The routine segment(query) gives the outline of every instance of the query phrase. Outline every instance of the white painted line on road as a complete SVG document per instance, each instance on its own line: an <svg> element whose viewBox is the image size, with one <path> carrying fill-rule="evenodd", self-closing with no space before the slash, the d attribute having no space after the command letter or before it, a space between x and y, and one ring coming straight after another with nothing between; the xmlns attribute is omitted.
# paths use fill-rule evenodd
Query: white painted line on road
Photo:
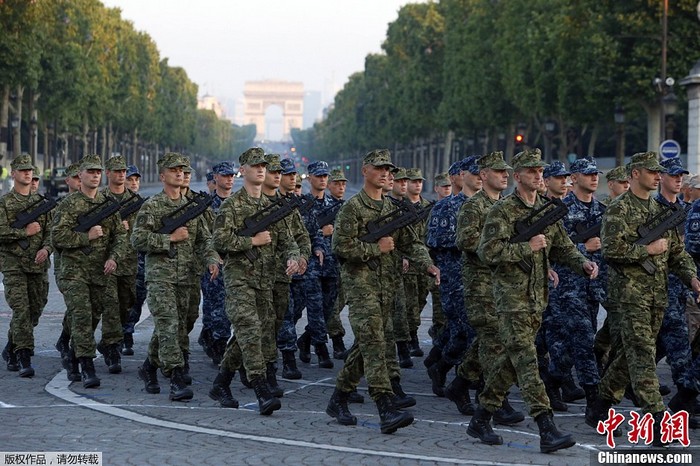
<svg viewBox="0 0 700 466"><path fill-rule="evenodd" d="M380 451L326 444L319 444L302 441L256 435L245 434L217 429L188 425L154 418L106 404L96 404L91 400L70 390L67 381L62 380L64 374L62 370L45 386L45 390L52 395L65 401L85 408L148 425L173 429L183 431L212 435L229 438L296 447L381 457L415 460L451 464L496 465L511 466L520 465L516 463L509 463L486 461L480 461L472 459L454 458L384 451Z"/></svg>
<svg viewBox="0 0 700 466"><path fill-rule="evenodd" d="M0 408L14 408L15 406L11 404L3 403L5 402L0 401Z"/></svg>

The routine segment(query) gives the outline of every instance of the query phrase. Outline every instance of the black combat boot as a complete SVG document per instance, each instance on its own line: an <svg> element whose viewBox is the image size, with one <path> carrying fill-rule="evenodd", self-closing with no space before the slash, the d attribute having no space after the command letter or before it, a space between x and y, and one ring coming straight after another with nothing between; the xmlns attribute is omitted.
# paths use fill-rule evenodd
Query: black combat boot
<svg viewBox="0 0 700 466"><path fill-rule="evenodd" d="M669 386L664 384L660 384L659 388L659 392L661 396L666 396L670 394L671 392L671 390Z"/></svg>
<svg viewBox="0 0 700 466"><path fill-rule="evenodd" d="M510 426L514 425L523 421L525 417L523 413L514 409L510 404L508 399L504 398L502 405L502 407L493 413L493 419L495 424Z"/></svg>
<svg viewBox="0 0 700 466"><path fill-rule="evenodd" d="M67 359L69 358L70 362L69 368L66 369L67 375L67 379L72 382L77 382L81 381L82 377L81 376L79 363L78 359L75 355L73 348L70 348Z"/></svg>
<svg viewBox="0 0 700 466"><path fill-rule="evenodd" d="M296 343L299 350L299 360L305 363L310 363L311 359L310 347L311 343L311 338L309 333L306 330L298 339Z"/></svg>
<svg viewBox="0 0 700 466"><path fill-rule="evenodd" d="M172 401L183 401L193 399L193 392L186 384L183 377L183 367L177 367L172 370L170 376L170 390L169 399Z"/></svg>
<svg viewBox="0 0 700 466"><path fill-rule="evenodd" d="M183 368L183 379L187 385L191 385L193 380L190 374L190 368L189 361L190 353L188 352L183 352L183 359L184 363Z"/></svg>
<svg viewBox="0 0 700 466"><path fill-rule="evenodd" d="M211 350L212 356L211 356L213 364L219 365L223 359L226 350L227 344L227 339L216 339L211 342Z"/></svg>
<svg viewBox="0 0 700 466"><path fill-rule="evenodd" d="M403 409L417 405L416 404L416 399L406 394L403 390L400 383L400 379L398 378L392 378L390 382L391 382L392 390L394 394L391 398L392 404L398 409Z"/></svg>
<svg viewBox="0 0 700 466"><path fill-rule="evenodd" d="M399 365L402 368L410 368L414 365L411 357L409 349L408 342L404 341L396 341L396 345Z"/></svg>
<svg viewBox="0 0 700 466"><path fill-rule="evenodd" d="M16 353L19 365L19 376L24 378L31 377L35 376L35 371L31 364L31 355L32 353L30 349L19 349Z"/></svg>
<svg viewBox="0 0 700 466"><path fill-rule="evenodd" d="M439 397L445 397L444 391L447 374L453 366L441 358L434 364L427 371L432 383L432 392Z"/></svg>
<svg viewBox="0 0 700 466"><path fill-rule="evenodd" d="M474 406L471 402L471 399L469 393L469 381L457 375L453 381L444 389L444 394L446 398L455 403L460 413L466 415L474 415Z"/></svg>
<svg viewBox="0 0 700 466"><path fill-rule="evenodd" d="M269 361L266 366L266 380L270 393L275 397L279 398L283 397L284 393L282 389L278 384L276 377L276 372L275 363Z"/></svg>
<svg viewBox="0 0 700 466"><path fill-rule="evenodd" d="M586 418L590 417L592 418L595 416L594 411L594 405L598 397L598 385L583 385L586 401L586 408L585 412L586 414Z"/></svg>
<svg viewBox="0 0 700 466"><path fill-rule="evenodd" d="M97 352L98 351L103 357L103 359L108 368L111 364L110 354L108 350L108 346L106 345L101 341L96 345Z"/></svg>
<svg viewBox="0 0 700 466"><path fill-rule="evenodd" d="M214 359L214 353L212 347L212 339L211 332L208 328L203 327L198 338L198 343L203 349L208 357Z"/></svg>
<svg viewBox="0 0 700 466"><path fill-rule="evenodd" d="M409 412L398 410L393 404L389 395L383 394L376 402L377 407L380 417L380 429L382 434L392 434L398 429L411 425L413 423L414 419L413 415Z"/></svg>
<svg viewBox="0 0 700 466"><path fill-rule="evenodd" d="M348 397L349 393L340 391L336 388L334 391L326 409L326 413L330 416L335 418L340 425L357 425L357 418L349 411L348 402Z"/></svg>
<svg viewBox="0 0 700 466"><path fill-rule="evenodd" d="M62 359L66 358L69 351L70 341L70 336L64 331L62 331L55 345L56 350L61 354ZM68 368L64 366L64 368Z"/></svg>
<svg viewBox="0 0 700 466"><path fill-rule="evenodd" d="M110 374L116 374L121 373L122 369L121 362L121 355L119 349L120 343L109 345L106 350L109 358L108 370ZM105 355L105 361L107 362L108 358Z"/></svg>
<svg viewBox="0 0 700 466"><path fill-rule="evenodd" d="M132 333L124 333L123 336L123 343L122 354L125 355L129 356L134 355L133 344L134 344L133 335Z"/></svg>
<svg viewBox="0 0 700 466"><path fill-rule="evenodd" d="M362 404L364 403L364 396L358 393L356 389L354 390L348 394L348 401L349 403Z"/></svg>
<svg viewBox="0 0 700 466"><path fill-rule="evenodd" d="M14 345L10 339L5 347L2 352L2 358L6 361L7 365L7 370L14 372L19 371L19 364L14 349Z"/></svg>
<svg viewBox="0 0 700 466"><path fill-rule="evenodd" d="M239 369L240 376L241 378L241 382L245 387L249 388L253 388L253 386L250 380L248 379L246 370L245 369L244 365L241 365Z"/></svg>
<svg viewBox="0 0 700 466"><path fill-rule="evenodd" d="M100 379L96 376L95 369L92 357L79 357L79 362L81 369L81 376L83 383L83 388L96 388L100 386Z"/></svg>
<svg viewBox="0 0 700 466"><path fill-rule="evenodd" d="M551 413L542 413L535 418L539 428L540 436L540 450L544 453L551 453L558 450L572 447L576 443L570 434L563 434L559 432L553 421L553 417Z"/></svg>
<svg viewBox="0 0 700 466"><path fill-rule="evenodd" d="M417 332L411 332L411 339L409 344L410 350L410 356L417 357L422 357L424 354L423 350L420 347L420 343L417 336Z"/></svg>
<svg viewBox="0 0 700 466"><path fill-rule="evenodd" d="M295 351L287 350L282 352L283 366L282 377L286 379L295 380L302 378L302 374L298 369L296 364Z"/></svg>
<svg viewBox="0 0 700 466"><path fill-rule="evenodd" d="M270 393L266 382L264 376L255 376L251 380L259 405L259 411L261 415L270 415L275 411L281 408L281 403L279 399L275 397Z"/></svg>
<svg viewBox="0 0 700 466"><path fill-rule="evenodd" d="M609 410L612 406L612 401L604 399L597 394L592 401L587 403L587 406L585 416L585 423L591 427L597 430L598 422L606 419ZM617 428L615 432L618 432Z"/></svg>
<svg viewBox="0 0 700 466"><path fill-rule="evenodd" d="M233 396L230 387L234 374L233 372L229 372L224 369L221 369L214 381L211 389L209 392L209 397L213 400L218 401L223 408L239 408L239 403Z"/></svg>
<svg viewBox="0 0 700 466"><path fill-rule="evenodd" d="M343 337L342 335L332 336L333 350L333 358L337 360L344 360L348 352L344 344Z"/></svg>
<svg viewBox="0 0 700 466"><path fill-rule="evenodd" d="M568 411L568 405L564 403L561 397L561 393L560 389L562 381L552 376L547 375L543 380L545 385L546 393L548 396L550 401L550 405L553 411L558 412L564 412Z"/></svg>
<svg viewBox="0 0 700 466"><path fill-rule="evenodd" d="M442 352L438 347L433 346L427 356L423 362L424 366L428 369L439 360L442 356Z"/></svg>
<svg viewBox="0 0 700 466"><path fill-rule="evenodd" d="M668 404L668 409L674 413L683 410L687 411L689 415L689 428L696 429L699 427L700 421L695 413L695 401L698 394L697 391L679 386L678 391L671 399Z"/></svg>
<svg viewBox="0 0 700 466"><path fill-rule="evenodd" d="M315 344L315 352L318 358L318 364L320 368L330 369L334 367L334 364L330 357L327 347L325 343Z"/></svg>
<svg viewBox="0 0 700 466"><path fill-rule="evenodd" d="M652 446L658 448L667 447L673 442L663 442L661 432L661 427L665 411L660 412L654 413L652 415L654 421L652 429L653 435Z"/></svg>
<svg viewBox="0 0 700 466"><path fill-rule="evenodd" d="M491 420L492 414L478 404L468 426L467 434L475 438L479 439L484 443L490 445L503 445L503 440L501 436L494 433L490 422Z"/></svg>
<svg viewBox="0 0 700 466"><path fill-rule="evenodd" d="M138 370L138 375L141 380L145 383L145 389L147 393L152 394L156 394L160 393L160 387L158 382L157 371L157 367L152 364L147 356L142 366Z"/></svg>
<svg viewBox="0 0 700 466"><path fill-rule="evenodd" d="M585 391L578 386L574 380L570 372L567 377L565 377L561 386L561 394L563 402L572 402L584 399L585 397Z"/></svg>

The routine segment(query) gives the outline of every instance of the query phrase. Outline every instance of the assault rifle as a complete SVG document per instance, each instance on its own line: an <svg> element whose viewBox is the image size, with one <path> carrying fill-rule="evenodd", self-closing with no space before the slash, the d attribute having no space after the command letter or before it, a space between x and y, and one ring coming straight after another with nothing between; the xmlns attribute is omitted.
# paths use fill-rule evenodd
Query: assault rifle
<svg viewBox="0 0 700 466"><path fill-rule="evenodd" d="M595 223L591 224L584 222L580 222L576 224L575 229L575 233L570 237L571 241L575 244L584 243L590 239L596 237L600 237L601 228L602 224L602 220ZM605 212L605 208L603 204L600 204L602 212Z"/></svg>
<svg viewBox="0 0 700 466"><path fill-rule="evenodd" d="M555 223L568 214L568 207L559 199L553 198L542 206L534 211L524 219L516 221L515 226L516 233L509 239L509 243L514 243L527 242L533 237L543 232L546 228ZM527 259L523 259L517 264L524 272L530 273L533 265L531 261ZM535 220L541 213L542 215Z"/></svg>
<svg viewBox="0 0 700 466"><path fill-rule="evenodd" d="M644 224L638 227L637 232L639 237L634 244L643 245L647 245L660 238L668 231L677 227L685 222L687 213L685 209L679 205L675 204L664 205L661 211ZM653 275L657 269L649 257L641 265L649 275Z"/></svg>
<svg viewBox="0 0 700 466"><path fill-rule="evenodd" d="M156 231L156 233L165 234L172 234L178 228L182 227L189 221L197 217L206 211L212 202L212 197L204 192L192 192L192 196L187 203L181 206L169 214L161 218L161 228ZM171 258L175 257L176 253L175 247L171 242L168 256Z"/></svg>
<svg viewBox="0 0 700 466"><path fill-rule="evenodd" d="M120 203L120 208L119 213L122 220L125 220L131 215L140 209L143 204L148 198L142 198L138 193L134 193L129 198Z"/></svg>
<svg viewBox="0 0 700 466"><path fill-rule="evenodd" d="M258 233L267 230L274 224L280 221L289 215L297 208L303 209L305 205L313 203L312 199L303 200L302 196L286 195L281 197L265 208L244 219L244 226L235 233L239 236L252 237ZM255 249L245 250L244 255L253 263L258 257L258 251Z"/></svg>
<svg viewBox="0 0 700 466"><path fill-rule="evenodd" d="M58 205L55 200L39 195L40 199L30 205L24 210L17 213L14 221L9 225L13 228L22 229L31 223L36 221L40 216L49 212ZM24 251L29 247L29 239L21 239L17 242Z"/></svg>
<svg viewBox="0 0 700 466"><path fill-rule="evenodd" d="M120 207L120 203L111 197L106 196L105 200L87 212L78 216L77 220L78 224L72 229L75 232L87 233L92 227L97 225L110 216L118 212ZM89 255L93 249L91 246L86 246L80 249L85 255Z"/></svg>
<svg viewBox="0 0 700 466"><path fill-rule="evenodd" d="M334 223L341 206L344 202L344 200L337 200L334 204L328 207L319 213L317 220L319 227L323 227L327 225L331 225Z"/></svg>

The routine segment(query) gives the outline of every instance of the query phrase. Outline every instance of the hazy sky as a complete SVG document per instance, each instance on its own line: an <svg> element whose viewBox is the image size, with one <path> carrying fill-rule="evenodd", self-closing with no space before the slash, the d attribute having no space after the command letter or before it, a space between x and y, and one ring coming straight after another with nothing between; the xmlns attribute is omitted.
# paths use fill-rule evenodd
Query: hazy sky
<svg viewBox="0 0 700 466"><path fill-rule="evenodd" d="M190 78L200 86L200 94L209 93L230 106L233 99L241 99L245 80L279 79L304 82L305 89L324 92L324 101L330 101L332 92L341 89L351 74L364 68L364 58L369 53L380 52L389 22L396 20L399 7L410 2L406 0L130 0L102 0L107 7L121 7L122 17L133 22L136 29L145 31L155 40L162 57L168 57L171 66L183 66Z"/></svg>

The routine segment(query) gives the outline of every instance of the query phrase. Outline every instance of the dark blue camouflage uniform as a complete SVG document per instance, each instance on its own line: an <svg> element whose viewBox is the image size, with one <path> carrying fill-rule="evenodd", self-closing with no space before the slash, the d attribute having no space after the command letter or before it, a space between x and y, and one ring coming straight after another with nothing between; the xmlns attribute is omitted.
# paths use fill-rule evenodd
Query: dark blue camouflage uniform
<svg viewBox="0 0 700 466"><path fill-rule="evenodd" d="M700 275L700 199L693 202L687 216L685 228L685 236L684 240L686 249L693 258L698 268L698 272ZM686 387L700 391L698 385L700 382L700 355L697 355L690 365L690 373L692 384ZM698 298L694 293L690 292L694 299ZM665 323L665 315L662 324L662 328ZM687 325L687 320L683 322Z"/></svg>

